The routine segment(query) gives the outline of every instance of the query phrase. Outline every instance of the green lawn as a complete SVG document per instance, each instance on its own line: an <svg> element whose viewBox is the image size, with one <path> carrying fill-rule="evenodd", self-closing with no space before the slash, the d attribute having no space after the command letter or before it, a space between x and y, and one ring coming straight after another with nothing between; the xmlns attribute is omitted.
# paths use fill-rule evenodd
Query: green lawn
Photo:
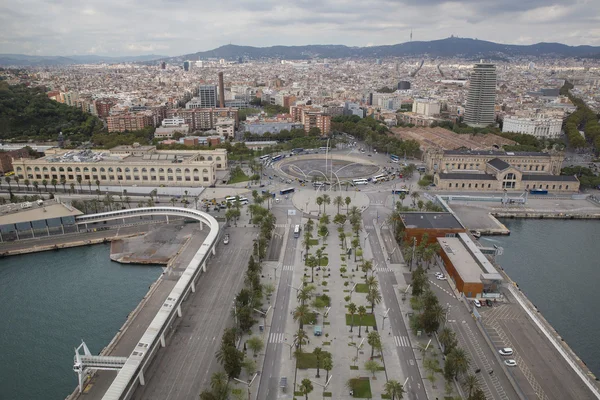
<svg viewBox="0 0 600 400"><path fill-rule="evenodd" d="M319 242L318 239L310 239L309 242L309 246L313 246L318 245Z"/></svg>
<svg viewBox="0 0 600 400"><path fill-rule="evenodd" d="M230 180L228 182L229 184L233 184L247 181L251 178L244 173L240 173L242 174L236 174L231 176Z"/></svg>
<svg viewBox="0 0 600 400"><path fill-rule="evenodd" d="M321 258L320 262L320 266L328 266L328 258L329 257L325 256Z"/></svg>
<svg viewBox="0 0 600 400"><path fill-rule="evenodd" d="M352 379L354 392L353 398L372 398L372 396L369 378L359 378L357 379Z"/></svg>
<svg viewBox="0 0 600 400"><path fill-rule="evenodd" d="M358 293L368 293L368 285L364 283L359 283L356 285L355 292Z"/></svg>
<svg viewBox="0 0 600 400"><path fill-rule="evenodd" d="M297 361L297 369L307 369L311 368L316 369L317 367L317 361L316 356L312 353L308 353L304 352L296 355ZM326 351L322 351L321 361L323 360L329 352Z"/></svg>
<svg viewBox="0 0 600 400"><path fill-rule="evenodd" d="M354 326L376 326L375 316L372 314L366 314L362 319L357 315L355 313L354 318ZM352 318L351 314L346 314L346 325L351 325L352 319Z"/></svg>

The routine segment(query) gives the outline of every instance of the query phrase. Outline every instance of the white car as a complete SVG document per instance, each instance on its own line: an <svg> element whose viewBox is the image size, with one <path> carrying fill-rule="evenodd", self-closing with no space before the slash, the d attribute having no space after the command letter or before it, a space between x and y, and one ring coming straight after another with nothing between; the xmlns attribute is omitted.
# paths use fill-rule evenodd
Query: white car
<svg viewBox="0 0 600 400"><path fill-rule="evenodd" d="M223 244L227 245L228 243L229 245L229 234L225 234L223 242Z"/></svg>
<svg viewBox="0 0 600 400"><path fill-rule="evenodd" d="M436 279L439 280L447 280L447 279L443 274L441 275L436 275Z"/></svg>
<svg viewBox="0 0 600 400"><path fill-rule="evenodd" d="M475 299L474 298L473 303L477 308L480 308L481 306L481 304L479 300Z"/></svg>
<svg viewBox="0 0 600 400"><path fill-rule="evenodd" d="M435 276L437 277L440 276L444 276L444 274L440 272L435 272Z"/></svg>
<svg viewBox="0 0 600 400"><path fill-rule="evenodd" d="M511 356L513 353L513 349L511 348L503 348L498 350L499 354L503 356Z"/></svg>
<svg viewBox="0 0 600 400"><path fill-rule="evenodd" d="M505 365L510 366L508 367L513 367L517 365L516 361L513 359L509 359L504 361Z"/></svg>

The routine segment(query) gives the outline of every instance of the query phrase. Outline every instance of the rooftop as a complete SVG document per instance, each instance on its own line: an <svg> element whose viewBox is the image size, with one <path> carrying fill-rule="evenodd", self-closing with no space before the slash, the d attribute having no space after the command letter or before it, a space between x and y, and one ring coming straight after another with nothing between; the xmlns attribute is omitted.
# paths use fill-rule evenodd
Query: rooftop
<svg viewBox="0 0 600 400"><path fill-rule="evenodd" d="M499 171L502 171L510 167L510 164L498 158L495 158L487 162L490 165Z"/></svg>
<svg viewBox="0 0 600 400"><path fill-rule="evenodd" d="M458 237L445 237L437 239L442 249L446 254L465 283L470 282L480 282L483 280L502 280L502 277L470 238L468 234L459 232Z"/></svg>
<svg viewBox="0 0 600 400"><path fill-rule="evenodd" d="M401 213L401 217L404 224L407 228L441 229L463 229L463 227L460 223L451 213L437 212L412 212L410 213Z"/></svg>
<svg viewBox="0 0 600 400"><path fill-rule="evenodd" d="M36 202L31 202L29 203L31 207L26 209L20 208L23 203L15 204L10 204L0 207L0 225L7 225L33 221L71 216L75 216L83 214L82 212L76 209L57 202L53 200L45 200L43 205L39 206Z"/></svg>
<svg viewBox="0 0 600 400"><path fill-rule="evenodd" d="M438 173L439 179L446 180L487 180L494 181L498 179L494 175L479 173L455 172L457 173Z"/></svg>
<svg viewBox="0 0 600 400"><path fill-rule="evenodd" d="M536 175L532 174L530 175L523 175L522 178L523 181L541 181L562 182L576 182L579 180L575 176L567 175Z"/></svg>
<svg viewBox="0 0 600 400"><path fill-rule="evenodd" d="M443 154L450 155L477 155L482 156L486 155L505 156L542 156L547 157L551 156L547 153L539 152L519 152L517 151L513 152L509 152L494 150L445 150Z"/></svg>

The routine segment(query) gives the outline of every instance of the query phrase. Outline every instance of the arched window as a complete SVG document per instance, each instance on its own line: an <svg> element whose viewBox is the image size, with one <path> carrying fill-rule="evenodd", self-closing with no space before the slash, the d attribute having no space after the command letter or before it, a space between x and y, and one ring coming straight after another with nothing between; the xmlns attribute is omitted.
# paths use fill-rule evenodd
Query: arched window
<svg viewBox="0 0 600 400"><path fill-rule="evenodd" d="M89 172L89 168L88 167L84 167L83 171L85 172Z"/></svg>
<svg viewBox="0 0 600 400"><path fill-rule="evenodd" d="M72 168L70 167L68 167L67 170L69 172L73 172Z"/></svg>
<svg viewBox="0 0 600 400"><path fill-rule="evenodd" d="M48 172L48 168L47 167L43 167L42 171L43 169L43 172Z"/></svg>
<svg viewBox="0 0 600 400"><path fill-rule="evenodd" d="M189 174L190 173L190 169L187 168L183 171L187 174Z"/></svg>
<svg viewBox="0 0 600 400"><path fill-rule="evenodd" d="M117 167L116 171L119 173L123 172L121 171L123 170L119 167Z"/></svg>
<svg viewBox="0 0 600 400"><path fill-rule="evenodd" d="M59 172L64 172L64 168L63 167L59 167Z"/></svg>
<svg viewBox="0 0 600 400"><path fill-rule="evenodd" d="M109 174L110 173L114 172L113 168L111 167L109 167L108 170Z"/></svg>
<svg viewBox="0 0 600 400"><path fill-rule="evenodd" d="M204 168L202 172L204 173L208 173L208 171L205 167L205 170Z"/></svg>
<svg viewBox="0 0 600 400"><path fill-rule="evenodd" d="M129 173L130 172L130 168L126 167L125 170L126 173Z"/></svg>
<svg viewBox="0 0 600 400"><path fill-rule="evenodd" d="M92 172L95 173L97 172L97 168L96 167L92 167Z"/></svg>
<svg viewBox="0 0 600 400"><path fill-rule="evenodd" d="M199 174L199 170L196 168L194 168L193 173L195 175Z"/></svg>
<svg viewBox="0 0 600 400"><path fill-rule="evenodd" d="M209 161L213 161L213 160L212 156L208 156L207 159Z"/></svg>
<svg viewBox="0 0 600 400"><path fill-rule="evenodd" d="M142 168L141 172L142 170L142 173L147 173L147 169L146 168Z"/></svg>
<svg viewBox="0 0 600 400"><path fill-rule="evenodd" d="M205 157L204 156L200 156L199 159L201 161L205 161Z"/></svg>
<svg viewBox="0 0 600 400"><path fill-rule="evenodd" d="M178 168L174 171L178 174L182 173L181 172L181 169L179 168Z"/></svg>
<svg viewBox="0 0 600 400"><path fill-rule="evenodd" d="M105 168L103 167L101 167L100 170L100 172L104 173L105 172Z"/></svg>
<svg viewBox="0 0 600 400"><path fill-rule="evenodd" d="M75 172L80 173L81 171L80 167L76 167L75 170Z"/></svg>
<svg viewBox="0 0 600 400"><path fill-rule="evenodd" d="M221 159L220 155L219 157L218 155L216 158L217 161L220 161Z"/></svg>
<svg viewBox="0 0 600 400"><path fill-rule="evenodd" d="M18 167L16 168L17 172L21 172L22 170L22 168L20 167Z"/></svg>
<svg viewBox="0 0 600 400"><path fill-rule="evenodd" d="M156 173L155 168L151 168L150 171L151 173L155 173L155 171Z"/></svg>
<svg viewBox="0 0 600 400"><path fill-rule="evenodd" d="M164 169L163 168L159 168L159 173L164 173Z"/></svg>
<svg viewBox="0 0 600 400"><path fill-rule="evenodd" d="M167 173L173 173L173 170L170 168L168 168L167 171Z"/></svg>
<svg viewBox="0 0 600 400"><path fill-rule="evenodd" d="M40 170L39 167L35 167L34 171L35 170L37 172L41 171Z"/></svg>

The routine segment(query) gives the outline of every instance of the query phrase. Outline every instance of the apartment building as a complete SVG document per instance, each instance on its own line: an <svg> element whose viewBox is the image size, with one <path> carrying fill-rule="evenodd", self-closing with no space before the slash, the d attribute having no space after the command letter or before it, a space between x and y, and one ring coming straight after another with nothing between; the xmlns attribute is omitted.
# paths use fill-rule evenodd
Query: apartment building
<svg viewBox="0 0 600 400"><path fill-rule="evenodd" d="M219 118L231 118L234 122L234 129L237 129L239 125L238 110L235 108L195 108L191 109L169 109L166 113L168 118L172 118L176 117L181 118L185 121L185 124L189 125L191 131L206 130L211 130L215 129Z"/></svg>
<svg viewBox="0 0 600 400"><path fill-rule="evenodd" d="M324 135L329 133L331 128L331 116L325 113L325 112L322 108L312 107L300 105L301 106L294 106L290 107L290 113L294 122L299 122L303 124L305 132L308 133L311 128L319 128L321 132Z"/></svg>
<svg viewBox="0 0 600 400"><path fill-rule="evenodd" d="M115 132L136 131L147 127L154 126L155 119L151 111L142 111L144 112L130 113L126 113L108 116L106 119L109 132Z"/></svg>
<svg viewBox="0 0 600 400"><path fill-rule="evenodd" d="M502 132L510 132L533 135L539 138L556 138L560 137L562 128L562 118L534 117L507 116L504 118Z"/></svg>

